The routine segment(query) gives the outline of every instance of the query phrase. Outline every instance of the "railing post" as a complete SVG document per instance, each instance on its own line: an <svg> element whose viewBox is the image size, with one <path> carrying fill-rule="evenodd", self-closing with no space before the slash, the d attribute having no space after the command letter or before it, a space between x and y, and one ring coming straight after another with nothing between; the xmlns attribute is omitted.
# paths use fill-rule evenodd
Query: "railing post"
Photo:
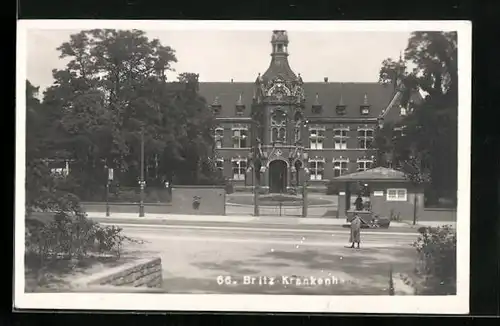
<svg viewBox="0 0 500 326"><path fill-rule="evenodd" d="M259 187L260 186L256 185L254 187L254 216L259 216Z"/></svg>
<svg viewBox="0 0 500 326"><path fill-rule="evenodd" d="M307 197L307 177L305 177L303 183L303 190L302 194L303 200L303 204L302 217L307 217L308 204Z"/></svg>

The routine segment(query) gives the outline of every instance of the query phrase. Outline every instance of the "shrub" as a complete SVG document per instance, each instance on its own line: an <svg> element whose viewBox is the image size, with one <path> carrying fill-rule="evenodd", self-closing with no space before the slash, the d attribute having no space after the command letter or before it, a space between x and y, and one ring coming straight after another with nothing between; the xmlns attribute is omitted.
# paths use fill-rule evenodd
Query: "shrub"
<svg viewBox="0 0 500 326"><path fill-rule="evenodd" d="M70 214L63 212L59 212L54 215L54 219L45 223L32 219L27 219L26 228L26 254L31 257L36 257L41 267L50 261L58 259L82 259L87 257L91 254L105 255L119 258L121 253L122 246L125 241L136 242L140 242L136 240L123 235L122 229L116 226L103 226L87 218L83 212L79 212L75 214Z"/></svg>
<svg viewBox="0 0 500 326"><path fill-rule="evenodd" d="M413 245L416 249L419 256L417 261L416 274L422 277L422 294L428 294L445 295L456 294L456 231L450 226L444 226L440 227L422 227L418 229L420 235Z"/></svg>

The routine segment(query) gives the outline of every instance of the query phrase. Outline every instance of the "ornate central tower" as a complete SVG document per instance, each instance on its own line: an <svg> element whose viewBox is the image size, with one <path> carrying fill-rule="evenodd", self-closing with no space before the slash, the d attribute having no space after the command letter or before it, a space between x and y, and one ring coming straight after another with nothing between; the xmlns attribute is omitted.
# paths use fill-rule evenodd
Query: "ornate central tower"
<svg viewBox="0 0 500 326"><path fill-rule="evenodd" d="M289 41L287 32L282 30L275 30L272 35L271 42L271 61L269 67L263 75L259 74L255 82L254 102L252 116L257 123L256 133L263 153L262 166L266 172L265 180L269 181L270 192L284 192L298 183L298 175L294 174L298 168L303 166L303 160L302 136L305 132L303 108L305 99L303 88L303 82L300 74L296 75L291 68L288 61L288 47Z"/></svg>

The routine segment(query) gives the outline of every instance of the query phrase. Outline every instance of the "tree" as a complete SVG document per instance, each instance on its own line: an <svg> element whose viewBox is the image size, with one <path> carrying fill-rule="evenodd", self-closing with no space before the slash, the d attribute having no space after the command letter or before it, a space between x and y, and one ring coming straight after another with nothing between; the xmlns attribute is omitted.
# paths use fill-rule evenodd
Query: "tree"
<svg viewBox="0 0 500 326"><path fill-rule="evenodd" d="M52 71L56 83L45 92L43 104L53 119L51 128L55 136L50 139L51 156L74 159L72 170L79 183L78 189L86 190L90 194L103 187L106 180L105 167L111 167L120 173L121 185L136 186L140 168L140 135L144 130L146 171L147 184L161 183L169 175L178 174L186 176L190 174L192 178L184 182L194 183L198 181L198 173L201 157L207 157L211 144L212 115L208 114L205 102L198 94L198 75L190 73L181 74L181 82L167 82L166 73L177 60L173 49L162 45L157 39L149 40L143 31L100 29L82 31L71 36L69 41L62 44L58 49L62 57L71 59L65 69ZM196 150L200 153L194 161L185 154Z"/></svg>
<svg viewBox="0 0 500 326"><path fill-rule="evenodd" d="M395 84L397 89L402 92L401 105L410 107L410 114L400 123L405 126L405 136L401 137L399 149L395 149L395 153L405 160L409 159L409 154L408 148L413 148L417 153L423 165L429 168L432 187L437 196L451 196L456 195L457 183L457 125L458 91L457 50L457 43L456 32L413 32L410 38L405 53L405 58L397 63L390 59L384 60L379 77L380 82ZM412 95L417 91L421 91L426 95L421 103L412 103ZM410 62L416 67L411 72L407 71Z"/></svg>

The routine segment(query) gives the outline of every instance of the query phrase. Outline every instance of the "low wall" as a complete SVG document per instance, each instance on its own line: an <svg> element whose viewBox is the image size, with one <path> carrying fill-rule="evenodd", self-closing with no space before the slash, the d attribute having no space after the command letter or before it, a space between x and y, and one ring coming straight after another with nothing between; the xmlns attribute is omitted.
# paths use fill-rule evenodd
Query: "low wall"
<svg viewBox="0 0 500 326"><path fill-rule="evenodd" d="M109 203L109 208L111 213L139 213L139 203ZM172 205L171 203L163 204L145 203L144 206L146 214L163 214L170 213ZM106 203L100 202L82 202L81 204L83 209L87 212L106 212Z"/></svg>
<svg viewBox="0 0 500 326"><path fill-rule="evenodd" d="M98 290L100 286L108 288L111 286L126 287L137 287L160 288L163 282L162 275L162 264L160 258L145 258L113 268L109 269L97 274L75 281L79 286L85 288L90 288Z"/></svg>
<svg viewBox="0 0 500 326"><path fill-rule="evenodd" d="M226 215L225 208L226 197L225 186L176 186L172 188L172 204L170 213L175 214L207 215Z"/></svg>
<svg viewBox="0 0 500 326"><path fill-rule="evenodd" d="M417 219L420 221L427 221L452 222L456 222L457 218L457 214L456 209L442 208L419 208Z"/></svg>

